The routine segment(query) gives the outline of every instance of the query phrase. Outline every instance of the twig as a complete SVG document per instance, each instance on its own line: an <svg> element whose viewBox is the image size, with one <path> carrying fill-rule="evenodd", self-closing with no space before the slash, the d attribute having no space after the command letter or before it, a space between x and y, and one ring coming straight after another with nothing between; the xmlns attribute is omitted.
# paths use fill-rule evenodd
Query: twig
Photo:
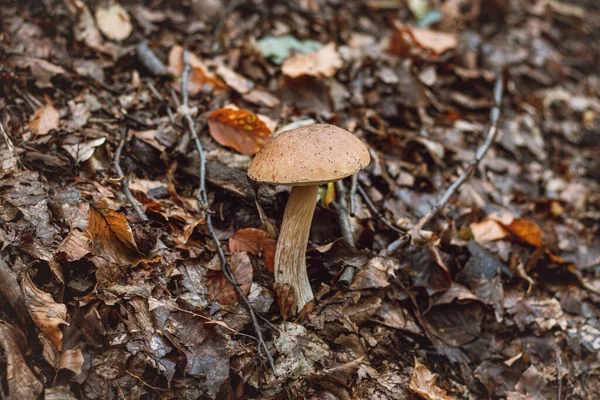
<svg viewBox="0 0 600 400"><path fill-rule="evenodd" d="M160 102L160 103L164 105L167 111L168 116L170 121L173 126L177 125L173 112L170 106L165 100L164 98L156 88L151 80L147 80L147 85L150 90L154 95Z"/></svg>
<svg viewBox="0 0 600 400"><path fill-rule="evenodd" d="M353 247L355 247L355 243L349 220L348 209L346 198L347 193L342 181L340 180L335 183L335 185L338 196L337 210L339 218L340 229L345 240ZM346 264L336 283L337 287L341 290L347 290L354 278L356 272L356 268Z"/></svg>
<svg viewBox="0 0 600 400"><path fill-rule="evenodd" d="M557 396L557 400L561 400L562 394L562 379L560 371L561 363L560 351L557 349L555 349L556 361L557 375L558 383Z"/></svg>
<svg viewBox="0 0 600 400"><path fill-rule="evenodd" d="M387 247L383 253L389 255L407 243L407 236L414 238L418 237L423 227L435 217L446 205L452 197L464 183L468 180L487 153L496 139L503 95L504 79L501 71L499 71L496 80L493 93L494 99L494 105L490 111L490 125L487 133L485 142L477 149L475 156L469 163L457 180L453 182L424 216L410 230L406 236L402 236Z"/></svg>
<svg viewBox="0 0 600 400"><path fill-rule="evenodd" d="M357 189L359 193L367 205L370 210L387 226L398 233L404 235L406 232L392 224L377 208L367 194L360 184L358 184Z"/></svg>
<svg viewBox="0 0 600 400"><path fill-rule="evenodd" d="M115 154L114 166L117 172L117 177L121 180L123 191L132 206L140 219L143 223L147 223L149 220L147 216L141 209L139 204L133 195L130 189L128 179L126 178L120 165L120 160L122 152L124 147L127 134L127 129L123 127L119 144Z"/></svg>
<svg viewBox="0 0 600 400"><path fill-rule="evenodd" d="M14 153L14 146L10 138L6 132L2 123L0 121L0 130L5 141L7 145L8 151L10 158L11 168L15 166L17 164L18 160Z"/></svg>
<svg viewBox="0 0 600 400"><path fill-rule="evenodd" d="M205 184L206 160L204 151L195 128L193 119L189 113L185 113L185 118L200 158L200 169L198 198L202 208L205 213L205 225L216 245L223 272L226 278L233 286L236 292L247 308L250 315L257 338L258 344L263 350L274 375L278 377L274 364L274 362L268 347L263 338L262 331L255 312L250 302L242 290L231 270L224 253L219 239L212 225L212 213L209 207ZM188 78L190 72L189 57L188 51L184 48L183 55L183 61L184 67L182 75L182 97L184 109L188 109L189 98L187 86Z"/></svg>
<svg viewBox="0 0 600 400"><path fill-rule="evenodd" d="M167 70L164 64L148 46L148 41L144 40L138 44L137 49L137 53L139 61L141 62L152 75L158 76L162 76L167 74Z"/></svg>
<svg viewBox="0 0 600 400"><path fill-rule="evenodd" d="M434 206L430 209L426 215L421 218L413 228L414 231L419 231L435 216L442 210L452 197L458 190L469 178L476 169L478 165L488 152L495 140L498 130L498 125L504 85L502 72L499 72L494 89L494 105L490 112L490 123L485 142L478 148L474 158L469 163L467 167L455 182L451 184L445 192L436 202Z"/></svg>
<svg viewBox="0 0 600 400"><path fill-rule="evenodd" d="M349 200L350 206L349 211L350 217L355 217L356 211L356 196L358 181L358 173L356 173L352 176L351 181L351 186L349 194Z"/></svg>

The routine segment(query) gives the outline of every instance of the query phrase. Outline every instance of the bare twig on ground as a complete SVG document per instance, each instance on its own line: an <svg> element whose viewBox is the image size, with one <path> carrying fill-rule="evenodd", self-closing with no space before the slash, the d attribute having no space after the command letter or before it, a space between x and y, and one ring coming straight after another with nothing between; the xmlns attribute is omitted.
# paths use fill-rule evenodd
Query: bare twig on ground
<svg viewBox="0 0 600 400"><path fill-rule="evenodd" d="M133 195L129 187L129 183L127 178L124 174L122 169L120 165L120 160L122 152L124 147L127 135L127 129L123 127L119 144L115 154L115 158L113 163L115 168L117 172L117 176L121 181L124 193L130 203L138 216L143 223L147 223L149 220L147 216L141 209L139 204Z"/></svg>
<svg viewBox="0 0 600 400"><path fill-rule="evenodd" d="M358 172L352 176L351 181L351 186L349 194L349 202L350 206L349 210L349 214L351 217L355 217L356 211L356 196L358 181Z"/></svg>
<svg viewBox="0 0 600 400"><path fill-rule="evenodd" d="M209 207L205 184L206 162L205 154L194 124L192 116L187 112L184 117L186 121L200 158L198 199L205 214L205 225L215 243L221 263L223 272L226 278L233 286L240 299L244 303L247 308L253 324L259 346L263 350L274 375L278 377L274 364L274 362L268 347L263 337L261 327L258 321L257 316L249 300L242 290L231 270L224 253L219 239L212 225L212 213ZM182 76L182 98L184 108L188 109L189 99L187 86L188 78L190 72L189 55L188 51L184 49L183 56L183 60L184 68Z"/></svg>
<svg viewBox="0 0 600 400"><path fill-rule="evenodd" d="M6 132L2 123L0 121L0 131L4 140L6 143L8 150L8 151L10 158L11 167L17 165L18 159L15 155L14 150L14 146L10 138Z"/></svg>
<svg viewBox="0 0 600 400"><path fill-rule="evenodd" d="M335 205L339 217L340 229L345 240L353 247L355 247L355 242L351 227L348 213L347 194L346 189L341 180L335 183L338 201ZM339 277L336 284L339 289L344 290L348 289L353 279L356 272L356 268L347 264Z"/></svg>
<svg viewBox="0 0 600 400"><path fill-rule="evenodd" d="M379 211L360 184L358 184L357 189L359 193L367 205L370 210L387 226L391 229L402 235L403 235L407 232L399 228L394 225Z"/></svg>
<svg viewBox="0 0 600 400"><path fill-rule="evenodd" d="M138 44L137 49L137 53L139 61L145 66L150 73L156 76L163 76L167 74L167 70L164 64L148 46L148 42L145 40Z"/></svg>
<svg viewBox="0 0 600 400"><path fill-rule="evenodd" d="M501 71L499 71L495 84L493 93L494 99L494 105L490 111L490 125L487 133L485 142L477 149L475 156L469 163L462 173L448 188L425 215L420 219L408 233L411 238L419 237L422 228L434 218L446 205L458 190L470 177L489 150L496 139L503 95L504 79ZM400 238L393 242L385 249L384 254L391 254L407 242L405 237L401 236Z"/></svg>
<svg viewBox="0 0 600 400"><path fill-rule="evenodd" d="M147 85L150 90L153 94L165 107L170 121L173 126L177 126L177 125L174 114L169 104L168 103L160 93L157 89L154 84L151 80L147 80Z"/></svg>

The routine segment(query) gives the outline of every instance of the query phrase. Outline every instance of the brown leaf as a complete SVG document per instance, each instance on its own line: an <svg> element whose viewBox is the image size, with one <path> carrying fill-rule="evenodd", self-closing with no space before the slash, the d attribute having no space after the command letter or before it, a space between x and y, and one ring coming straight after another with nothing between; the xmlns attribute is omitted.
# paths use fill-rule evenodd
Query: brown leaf
<svg viewBox="0 0 600 400"><path fill-rule="evenodd" d="M72 262L80 259L92 252L92 242L88 232L83 232L77 229L72 229L68 235L58 247L55 253L63 253L68 261Z"/></svg>
<svg viewBox="0 0 600 400"><path fill-rule="evenodd" d="M188 91L191 96L199 93L205 84L213 88L215 93L221 93L227 89L226 85L213 73L208 68L195 54L190 53L190 57L189 62L191 69L190 75L188 79ZM184 67L183 62L183 47L176 45L170 51L168 59L168 70L173 76L177 77L181 76ZM178 83L176 86L176 90L180 90L182 85Z"/></svg>
<svg viewBox="0 0 600 400"><path fill-rule="evenodd" d="M505 226L505 228L520 239L526 243L535 247L540 247L542 244L542 233L538 225L531 221L523 219L514 219L509 225Z"/></svg>
<svg viewBox="0 0 600 400"><path fill-rule="evenodd" d="M241 94L245 94L249 92L253 89L254 85L252 81L237 73L230 68L225 66L226 65L219 64L216 70L216 74L231 88L237 92Z"/></svg>
<svg viewBox="0 0 600 400"><path fill-rule="evenodd" d="M492 219L485 219L480 222L476 222L472 223L469 227L472 233L474 238L477 242L482 243L488 241L493 241L503 239L510 234L503 228L501 224L496 221Z"/></svg>
<svg viewBox="0 0 600 400"><path fill-rule="evenodd" d="M212 113L208 118L209 130L212 137L221 145L231 147L243 154L252 155L257 153L268 141L273 131L255 114L250 113L246 110L227 108L222 108Z"/></svg>
<svg viewBox="0 0 600 400"><path fill-rule="evenodd" d="M253 273L252 264L246 252L234 252L231 257L230 264L231 270L242 290L244 294L248 295L253 279ZM225 277L220 270L217 275L209 278L209 297L216 300L222 305L232 305L237 303L239 299L234 287Z"/></svg>
<svg viewBox="0 0 600 400"><path fill-rule="evenodd" d="M64 74L65 70L60 66L39 58L19 55L15 55L10 57L8 61L10 64L19 68L25 68L29 67L38 87L43 88L49 88L53 87L50 79L56 75Z"/></svg>
<svg viewBox="0 0 600 400"><path fill-rule="evenodd" d="M24 299L33 320L42 333L46 336L58 351L62 351L62 343L63 333L61 329L61 325L69 325L66 321L67 315L67 310L65 305L60 303L56 303L51 295L39 289L32 281L28 273L24 272L22 275L21 285L24 295Z"/></svg>
<svg viewBox="0 0 600 400"><path fill-rule="evenodd" d="M295 306L295 294L293 289L290 284L286 283L282 284L276 283L273 286L276 295L279 308L282 316L285 322L290 314L292 310Z"/></svg>
<svg viewBox="0 0 600 400"><path fill-rule="evenodd" d="M59 369L67 369L71 371L76 375L78 375L81 373L84 361L83 354L80 347L73 348L75 349L64 350L61 354L59 364Z"/></svg>
<svg viewBox="0 0 600 400"><path fill-rule="evenodd" d="M77 41L83 42L90 48L111 56L115 58L117 49L111 44L105 44L101 34L97 27L91 12L84 2L76 0L67 0L65 3L73 15L77 17L77 22L73 27L74 36Z"/></svg>
<svg viewBox="0 0 600 400"><path fill-rule="evenodd" d="M55 386L57 387L47 388L44 391L44 400L76 400L77 398L70 390L67 386Z"/></svg>
<svg viewBox="0 0 600 400"><path fill-rule="evenodd" d="M436 385L437 376L429 371L427 367L421 363L415 358L415 362L414 369L410 384L410 389L426 400L451 400L451 397L447 395L447 392Z"/></svg>
<svg viewBox="0 0 600 400"><path fill-rule="evenodd" d="M36 399L41 393L44 387L27 365L23 355L27 342L24 334L16 327L4 321L0 320L0 346L3 351L3 355L6 360L6 379L8 386L8 393L11 399L20 400Z"/></svg>
<svg viewBox="0 0 600 400"><path fill-rule="evenodd" d="M247 252L256 256L260 256L264 257L267 268L270 272L274 272L274 260L277 242L275 239L268 237L268 233L262 230L254 228L245 228L234 233L229 240L229 247L232 252Z"/></svg>
<svg viewBox="0 0 600 400"><path fill-rule="evenodd" d="M282 71L284 75L291 78L295 78L306 75L318 78L325 77L333 77L343 65L342 59L337 51L333 42L331 42L317 51L309 54L296 54L286 59L282 65Z"/></svg>
<svg viewBox="0 0 600 400"><path fill-rule="evenodd" d="M422 49L428 50L437 55L441 54L448 50L455 49L459 43L455 33L442 32L429 29L423 29L412 27L396 22L395 25L396 31L390 40L390 45L389 49L390 53L398 55L403 55L409 52L415 47Z"/></svg>
<svg viewBox="0 0 600 400"><path fill-rule="evenodd" d="M264 89L260 88L255 88L249 92L243 95L243 99L248 102L259 105L263 105L267 107L272 108L279 106L280 100Z"/></svg>
<svg viewBox="0 0 600 400"><path fill-rule="evenodd" d="M122 266L129 266L140 261L141 255L134 240L131 229L124 214L110 210L106 201L102 200L90 205L88 223L88 233L92 240L95 255L102 256L115 263Z"/></svg>
<svg viewBox="0 0 600 400"><path fill-rule="evenodd" d="M350 288L356 290L364 289L381 288L387 287L389 284L387 276L389 267L392 267L394 260L382 257L375 257L368 261L366 265L360 270L356 274Z"/></svg>
<svg viewBox="0 0 600 400"><path fill-rule="evenodd" d="M116 2L108 7L100 7L96 9L95 16L98 28L109 39L119 41L126 39L132 33L132 26L129 15L123 7Z"/></svg>
<svg viewBox="0 0 600 400"><path fill-rule="evenodd" d="M44 135L48 133L52 130L58 128L60 120L58 113L52 104L47 104L37 110L30 119L30 121L27 126L34 134L39 135Z"/></svg>

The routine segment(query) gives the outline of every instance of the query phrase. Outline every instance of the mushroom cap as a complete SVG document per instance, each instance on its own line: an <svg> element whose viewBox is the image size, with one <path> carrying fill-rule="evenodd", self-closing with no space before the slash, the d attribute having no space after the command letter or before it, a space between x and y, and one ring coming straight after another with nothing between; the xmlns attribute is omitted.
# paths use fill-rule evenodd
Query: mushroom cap
<svg viewBox="0 0 600 400"><path fill-rule="evenodd" d="M351 133L341 128L327 124L313 124L283 132L268 142L260 152L255 156L248 169L248 176L255 181L281 185L300 186L319 184L338 180L351 175L368 165L370 161L369 151L365 144Z"/></svg>

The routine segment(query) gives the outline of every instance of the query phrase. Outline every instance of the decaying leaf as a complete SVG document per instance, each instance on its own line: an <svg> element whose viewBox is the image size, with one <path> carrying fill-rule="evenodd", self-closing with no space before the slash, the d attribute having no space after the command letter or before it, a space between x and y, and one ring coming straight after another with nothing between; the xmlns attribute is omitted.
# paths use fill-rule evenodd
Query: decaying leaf
<svg viewBox="0 0 600 400"><path fill-rule="evenodd" d="M307 54L297 54L286 59L282 66L282 71L284 75L290 78L297 78L304 75L311 76L317 78L334 76L341 67L343 63L334 43L330 43L315 52Z"/></svg>
<svg viewBox="0 0 600 400"><path fill-rule="evenodd" d="M408 53L416 46L420 50L426 50L437 55L456 48L458 44L458 40L456 34L432 30L433 29L422 29L408 26L397 22L395 25L396 31L390 41L390 46L389 51L394 54L401 55Z"/></svg>
<svg viewBox="0 0 600 400"><path fill-rule="evenodd" d="M234 252L231 257L230 266L232 272L244 294L248 295L253 279L253 271L252 264L246 252ZM216 300L223 305L232 305L237 303L239 299L234 287L225 277L220 270L217 275L209 279L209 297Z"/></svg>
<svg viewBox="0 0 600 400"><path fill-rule="evenodd" d="M44 387L44 386L33 373L26 363L23 353L27 346L27 341L25 335L16 327L4 321L0 320L0 346L3 351L3 355L6 360L6 379L8 386L8 394L11 399L19 400L34 399L38 398Z"/></svg>
<svg viewBox="0 0 600 400"><path fill-rule="evenodd" d="M241 94L245 94L251 91L254 87L254 83L250 80L239 74L225 65L219 64L216 70L217 75L231 88L237 92Z"/></svg>
<svg viewBox="0 0 600 400"><path fill-rule="evenodd" d="M92 252L92 242L88 232L83 232L77 229L72 229L68 235L58 247L55 253L63 253L68 261L72 262L80 259Z"/></svg>
<svg viewBox="0 0 600 400"><path fill-rule="evenodd" d="M319 337L302 326L288 322L281 326L280 334L274 343L280 355L276 361L276 368L279 375L288 378L296 378L307 375L314 371L314 364L321 361L330 354L330 350L326 343L322 341Z"/></svg>
<svg viewBox="0 0 600 400"><path fill-rule="evenodd" d="M219 93L227 89L226 85L212 72L208 68L205 63L200 60L195 54L190 53L190 57L189 62L191 70L188 82L188 92L192 95L198 94L202 89L204 85L208 85L213 89L215 93ZM181 76L184 67L183 62L183 47L176 45L170 50L168 61L168 70L173 76L177 77ZM181 85L179 84L175 86L176 90L181 90Z"/></svg>
<svg viewBox="0 0 600 400"><path fill-rule="evenodd" d="M447 395L446 390L439 388L436 384L437 376L429 371L429 369L415 358L414 369L410 384L410 389L426 400L451 400L451 397Z"/></svg>
<svg viewBox="0 0 600 400"><path fill-rule="evenodd" d="M51 78L57 75L64 74L65 72L64 68L60 66L40 58L25 56L15 55L8 59L9 63L19 68L30 68L32 74L36 82L36 86L43 88L52 88Z"/></svg>
<svg viewBox="0 0 600 400"><path fill-rule="evenodd" d="M131 33L133 28L131 23L129 14L127 12L122 6L117 3L114 3L107 7L100 7L96 9L95 16L97 25L101 32L109 39L119 41L126 39Z"/></svg>
<svg viewBox="0 0 600 400"><path fill-rule="evenodd" d="M232 252L247 252L254 255L264 257L266 266L270 272L274 272L274 260L277 241L269 237L267 232L260 229L252 228L244 228L234 233L229 240L229 247Z"/></svg>
<svg viewBox="0 0 600 400"><path fill-rule="evenodd" d="M97 147L101 146L106 140L106 138L100 138L75 144L62 145L63 149L67 151L73 158L77 163L81 163L88 160L93 156L95 151Z"/></svg>
<svg viewBox="0 0 600 400"><path fill-rule="evenodd" d="M26 272L22 274L21 286L23 291L25 302L29 310L31 316L36 325L40 330L50 341L58 351L62 351L62 343L63 333L61 329L61 325L69 325L66 321L67 315L67 309L64 304L56 303L50 294L39 289L32 281L28 273Z"/></svg>
<svg viewBox="0 0 600 400"><path fill-rule="evenodd" d="M231 147L243 154L252 155L257 153L268 141L272 132L259 116L246 110L227 108L223 108L213 112L208 118L209 130L212 137L221 145Z"/></svg>
<svg viewBox="0 0 600 400"><path fill-rule="evenodd" d="M88 233L91 238L95 255L101 256L114 263L121 266L126 266L135 265L141 258L130 227L124 214L109 209L106 201L102 200L90 205L89 210Z"/></svg>
<svg viewBox="0 0 600 400"><path fill-rule="evenodd" d="M83 42L90 48L114 57L116 54L116 47L105 44L101 34L97 27L91 12L86 4L79 0L67 0L65 3L73 15L77 18L77 22L73 27L74 36L77 41Z"/></svg>
<svg viewBox="0 0 600 400"><path fill-rule="evenodd" d="M53 105L49 103L41 107L33 114L27 127L36 135L45 135L51 131L58 128L60 120L59 115Z"/></svg>
<svg viewBox="0 0 600 400"><path fill-rule="evenodd" d="M480 222L471 224L470 227L475 239L479 242L491 241L506 238L511 234L526 243L535 247L539 247L543 244L542 232L538 225L532 221L521 218L515 218L509 214L505 214L501 216L492 215Z"/></svg>

